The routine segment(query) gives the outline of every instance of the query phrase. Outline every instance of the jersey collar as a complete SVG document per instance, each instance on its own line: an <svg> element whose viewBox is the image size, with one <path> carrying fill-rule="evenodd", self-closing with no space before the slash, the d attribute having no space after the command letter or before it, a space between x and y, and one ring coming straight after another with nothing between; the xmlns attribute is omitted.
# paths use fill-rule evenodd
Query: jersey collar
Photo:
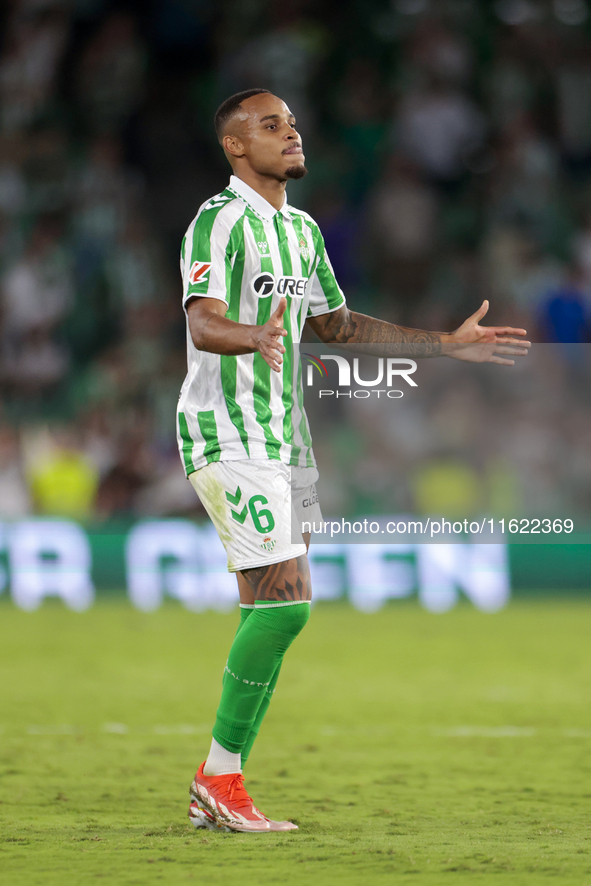
<svg viewBox="0 0 591 886"><path fill-rule="evenodd" d="M288 208L287 199L285 199L283 206L280 210L276 210L272 205L241 179L234 175L231 175L229 188L246 202L253 210L256 214L265 220L271 221L278 212L286 219L291 220L291 216Z"/></svg>

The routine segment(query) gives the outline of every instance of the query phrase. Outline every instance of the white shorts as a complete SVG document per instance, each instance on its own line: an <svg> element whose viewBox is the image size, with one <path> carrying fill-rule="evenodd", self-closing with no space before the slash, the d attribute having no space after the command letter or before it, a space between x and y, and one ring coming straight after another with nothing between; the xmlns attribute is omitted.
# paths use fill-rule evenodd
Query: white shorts
<svg viewBox="0 0 591 886"><path fill-rule="evenodd" d="M291 559L306 553L301 527L303 521L323 521L315 486L318 476L317 468L290 466L275 460L253 460L213 462L189 475L189 479L216 528L227 554L229 572L268 565Z"/></svg>

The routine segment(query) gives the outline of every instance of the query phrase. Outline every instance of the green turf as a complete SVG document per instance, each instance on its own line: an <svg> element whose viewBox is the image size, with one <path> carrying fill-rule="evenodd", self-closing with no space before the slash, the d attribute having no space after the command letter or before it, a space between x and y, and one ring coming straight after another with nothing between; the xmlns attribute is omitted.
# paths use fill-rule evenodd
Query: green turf
<svg viewBox="0 0 591 886"><path fill-rule="evenodd" d="M296 834L228 835L193 830L187 822L188 785L207 748L225 657L238 615L190 614L172 604L151 615L136 612L123 602L100 603L86 614L71 614L55 602L30 615L0 605L0 878L1 884L185 884L364 884L411 884L429 886L481 883L591 886L590 827L591 650L588 602L547 602L513 604L499 615L482 615L466 605L436 617L406 602L369 617L340 604L320 606L288 654L278 692L245 775L256 803L272 817L293 817L301 828Z"/></svg>

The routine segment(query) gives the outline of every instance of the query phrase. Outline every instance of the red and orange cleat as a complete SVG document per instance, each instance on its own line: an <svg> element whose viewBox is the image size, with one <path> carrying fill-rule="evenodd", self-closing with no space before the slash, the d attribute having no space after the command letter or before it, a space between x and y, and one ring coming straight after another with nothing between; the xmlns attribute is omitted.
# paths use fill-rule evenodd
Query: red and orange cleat
<svg viewBox="0 0 591 886"><path fill-rule="evenodd" d="M252 832L289 831L297 829L297 825L287 821L274 821L267 818L258 810L244 787L242 774L238 773L216 776L204 776L202 763L190 788L191 802L189 810L189 817L195 826L242 832Z"/></svg>
<svg viewBox="0 0 591 886"><path fill-rule="evenodd" d="M219 830L230 833L230 829L215 819L209 810L205 808L201 799L196 797L196 794L191 790L191 800L188 814L191 822L195 828L204 828L212 830Z"/></svg>

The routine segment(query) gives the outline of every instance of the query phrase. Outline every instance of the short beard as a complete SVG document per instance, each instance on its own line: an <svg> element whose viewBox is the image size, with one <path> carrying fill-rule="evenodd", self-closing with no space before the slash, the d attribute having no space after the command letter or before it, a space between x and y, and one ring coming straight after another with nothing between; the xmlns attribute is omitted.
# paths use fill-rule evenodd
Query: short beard
<svg viewBox="0 0 591 886"><path fill-rule="evenodd" d="M299 164L294 166L287 168L284 173L287 179L297 180L303 178L308 172L307 168L303 164Z"/></svg>

